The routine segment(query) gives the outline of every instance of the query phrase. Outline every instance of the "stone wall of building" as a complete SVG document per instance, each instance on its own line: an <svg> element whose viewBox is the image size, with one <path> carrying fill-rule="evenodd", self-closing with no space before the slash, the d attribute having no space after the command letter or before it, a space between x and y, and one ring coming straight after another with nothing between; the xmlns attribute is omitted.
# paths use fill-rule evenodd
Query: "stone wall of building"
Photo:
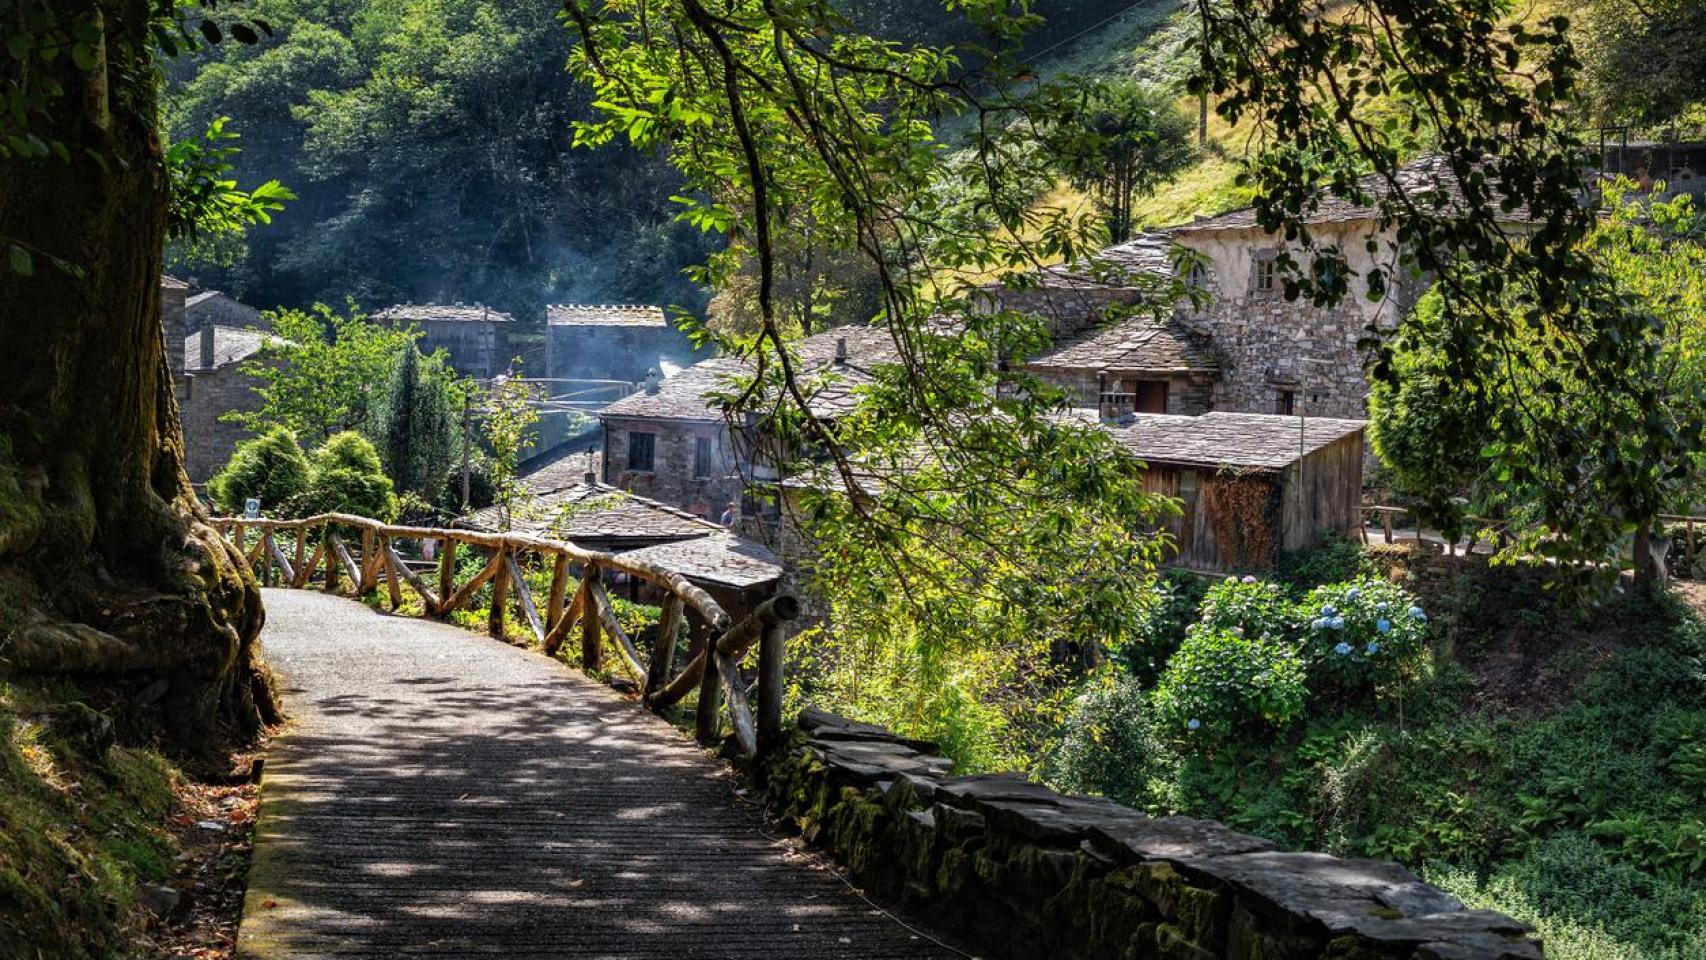
<svg viewBox="0 0 1706 960"><path fill-rule="evenodd" d="M411 321L422 333L418 346L423 353L431 353L442 348L449 354L452 367L460 373L477 378L489 378L505 371L513 357L508 355L507 321L487 321L459 319L419 319Z"/></svg>
<svg viewBox="0 0 1706 960"><path fill-rule="evenodd" d="M1412 280L1390 279L1388 295L1378 300L1368 300L1366 275L1377 267L1390 271L1393 260L1389 234L1375 233L1377 252L1367 252L1370 224L1350 223L1313 226L1316 242L1345 250L1349 267L1357 276L1344 300L1332 308L1317 308L1303 300L1287 301L1278 279L1271 291L1258 291L1254 276L1257 263L1277 256L1286 245L1260 230L1193 231L1183 227L1174 238L1204 257L1209 304L1201 310L1181 309L1180 318L1210 336L1222 366L1213 401L1215 410L1254 413L1283 413L1282 394L1291 393L1293 406L1310 415L1351 418L1366 418L1367 374L1372 352L1358 347L1371 327L1383 333L1392 331L1418 299L1422 285ZM1300 262L1307 262L1307 253L1293 248L1290 254Z"/></svg>
<svg viewBox="0 0 1706 960"><path fill-rule="evenodd" d="M769 806L798 825L805 839L832 854L862 887L905 904L995 957L1065 960L1318 960L1539 960L1543 952L1528 926L1492 911L1473 910L1394 863L1278 851L1268 842L1212 822L1180 817L1152 818L1104 799L1062 795L1013 775L954 777L934 746L808 709L793 744L777 752L764 769Z"/></svg>
<svg viewBox="0 0 1706 960"><path fill-rule="evenodd" d="M1199 415L1212 410L1215 383L1210 377L1168 377L1167 409L1161 412L1182 415ZM1104 383L1095 370L1059 370L1037 369L1032 371L1038 378L1067 391L1073 398L1073 406L1085 409L1097 409ZM1111 391L1118 390L1124 377L1107 377L1106 388Z"/></svg>
<svg viewBox="0 0 1706 960"><path fill-rule="evenodd" d="M682 334L665 324L557 324L546 327L546 350L548 375L553 378L642 382L651 371L662 374L665 361L685 366L692 362L690 348Z"/></svg>
<svg viewBox="0 0 1706 960"><path fill-rule="evenodd" d="M180 412L185 438L185 470L193 483L204 483L226 463L238 443L253 435L239 424L222 420L224 414L231 411L251 412L259 409L262 401L254 389L258 381L242 372L240 363L231 363L217 368L192 370L180 376L178 387Z"/></svg>
<svg viewBox="0 0 1706 960"><path fill-rule="evenodd" d="M655 419L630 419L606 418L604 425L603 482L679 508L716 522L728 503L740 501L743 485L726 428L722 423ZM651 471L630 469L630 442L635 433L653 435L653 461ZM710 443L710 469L702 476L695 476L696 449L701 438Z"/></svg>

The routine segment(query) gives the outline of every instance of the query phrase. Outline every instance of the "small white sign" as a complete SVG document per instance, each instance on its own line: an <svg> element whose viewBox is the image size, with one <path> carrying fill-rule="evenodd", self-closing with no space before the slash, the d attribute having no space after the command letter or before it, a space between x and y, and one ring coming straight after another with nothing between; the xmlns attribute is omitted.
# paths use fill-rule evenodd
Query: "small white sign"
<svg viewBox="0 0 1706 960"><path fill-rule="evenodd" d="M247 498L245 502L245 519L260 519L261 504L259 499L255 498Z"/></svg>

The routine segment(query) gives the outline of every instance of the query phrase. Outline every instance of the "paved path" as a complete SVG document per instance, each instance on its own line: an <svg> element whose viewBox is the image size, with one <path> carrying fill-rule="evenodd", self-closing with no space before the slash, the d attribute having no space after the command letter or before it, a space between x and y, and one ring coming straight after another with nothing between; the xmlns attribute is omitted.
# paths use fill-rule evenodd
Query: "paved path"
<svg viewBox="0 0 1706 960"><path fill-rule="evenodd" d="M836 878L805 863L764 835L754 810L732 798L730 777L671 726L567 667L470 632L432 622L384 616L351 601L309 591L267 590L265 647L282 681L296 727L275 742L268 756L254 863L239 944L240 956L258 958L502 957L511 960L555 958L902 958L954 956L854 898Z"/></svg>

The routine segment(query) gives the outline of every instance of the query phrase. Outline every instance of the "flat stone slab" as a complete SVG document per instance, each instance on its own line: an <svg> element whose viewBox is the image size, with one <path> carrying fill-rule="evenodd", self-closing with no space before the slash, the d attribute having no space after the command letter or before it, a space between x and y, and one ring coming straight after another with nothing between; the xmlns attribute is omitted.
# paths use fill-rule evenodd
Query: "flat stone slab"
<svg viewBox="0 0 1706 960"><path fill-rule="evenodd" d="M1269 851L1275 848L1273 843L1262 838L1236 831L1220 823L1180 816L1112 821L1095 824L1093 831L1095 846L1122 859L1139 861L1193 859Z"/></svg>
<svg viewBox="0 0 1706 960"><path fill-rule="evenodd" d="M448 625L375 613L360 604L317 592L267 590L264 647L283 684L294 726L270 747L253 863L238 948L240 957L300 960L409 957L598 958L652 960L683 958L946 958L958 956L879 913L766 834L755 806L735 798L730 774L669 724L562 664Z"/></svg>

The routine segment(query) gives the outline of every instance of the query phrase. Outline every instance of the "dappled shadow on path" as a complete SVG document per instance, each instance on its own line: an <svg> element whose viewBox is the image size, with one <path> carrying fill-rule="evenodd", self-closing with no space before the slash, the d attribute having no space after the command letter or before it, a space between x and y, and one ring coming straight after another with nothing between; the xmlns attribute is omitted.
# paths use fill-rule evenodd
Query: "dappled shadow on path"
<svg viewBox="0 0 1706 960"><path fill-rule="evenodd" d="M244 948L255 956L714 957L916 957L953 955L868 907L831 876L791 858L785 847L764 836L757 812L734 799L727 774L668 726L612 692L550 661L454 628L378 616L358 605L317 594L270 591L266 641L301 726L276 745L269 765Z"/></svg>

